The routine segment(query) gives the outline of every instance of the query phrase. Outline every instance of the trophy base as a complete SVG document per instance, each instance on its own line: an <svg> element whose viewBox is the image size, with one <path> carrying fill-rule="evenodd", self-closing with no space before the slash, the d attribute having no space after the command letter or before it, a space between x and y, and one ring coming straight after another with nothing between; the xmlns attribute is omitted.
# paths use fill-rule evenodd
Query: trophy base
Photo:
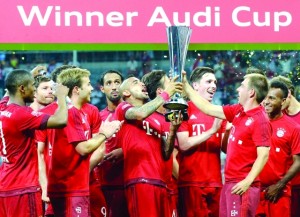
<svg viewBox="0 0 300 217"><path fill-rule="evenodd" d="M184 110L188 108L187 102L182 98L175 98L177 99L172 99L172 100L168 102L163 105L165 109L166 108L170 110Z"/></svg>

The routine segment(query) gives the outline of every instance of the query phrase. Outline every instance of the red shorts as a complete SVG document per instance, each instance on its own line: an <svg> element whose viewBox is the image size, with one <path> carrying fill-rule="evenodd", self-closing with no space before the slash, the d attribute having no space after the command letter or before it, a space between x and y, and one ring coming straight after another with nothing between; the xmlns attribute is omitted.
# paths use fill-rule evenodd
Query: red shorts
<svg viewBox="0 0 300 217"><path fill-rule="evenodd" d="M42 204L41 193L39 192L35 192L33 193L27 193L20 195L4 197L0 197L0 216L11 217L16 217L20 216L25 217L39 217L43 215Z"/></svg>
<svg viewBox="0 0 300 217"><path fill-rule="evenodd" d="M106 216L110 217L129 217L129 216L126 199L125 194L124 187L116 186L106 186L101 188L104 194L107 204L108 211L109 215Z"/></svg>
<svg viewBox="0 0 300 217"><path fill-rule="evenodd" d="M300 215L300 186L292 186L292 190L291 207L291 216L294 217L299 217Z"/></svg>
<svg viewBox="0 0 300 217"><path fill-rule="evenodd" d="M179 216L192 217L196 216L199 217L207 216L218 217L219 215L219 203L220 199L221 187L203 187L190 186L186 187L180 187L179 190Z"/></svg>
<svg viewBox="0 0 300 217"><path fill-rule="evenodd" d="M54 213L51 203L45 203L45 217L54 217Z"/></svg>
<svg viewBox="0 0 300 217"><path fill-rule="evenodd" d="M168 216L171 217L178 217L178 193L176 193L168 191L169 207L169 212Z"/></svg>
<svg viewBox="0 0 300 217"><path fill-rule="evenodd" d="M236 183L229 183L224 185L221 193L220 204L220 217L226 217L230 216L239 217L251 217L255 216L256 211L259 204L260 198L260 189L261 188L252 186L242 195L231 194L231 190L234 185L236 185Z"/></svg>
<svg viewBox="0 0 300 217"><path fill-rule="evenodd" d="M95 184L90 184L90 203L91 217L103 217L108 216L107 213L107 206L105 198L103 193L101 189L99 184L93 183Z"/></svg>
<svg viewBox="0 0 300 217"><path fill-rule="evenodd" d="M288 194L283 193L283 194L276 203L273 203L268 200L265 199L265 192L262 191L260 194L260 201L256 214L257 217L261 216L276 217L290 217L291 213L291 198L288 192Z"/></svg>
<svg viewBox="0 0 300 217"><path fill-rule="evenodd" d="M127 201L130 217L166 217L169 209L167 191L165 187L158 186L144 183L137 183L129 186L125 189L125 193Z"/></svg>
<svg viewBox="0 0 300 217"><path fill-rule="evenodd" d="M73 216L80 217L90 217L89 210L90 203L89 202L89 196L82 196L80 197L60 197L58 198L54 197L50 197L50 199L53 209L55 216L64 217L69 217Z"/></svg>

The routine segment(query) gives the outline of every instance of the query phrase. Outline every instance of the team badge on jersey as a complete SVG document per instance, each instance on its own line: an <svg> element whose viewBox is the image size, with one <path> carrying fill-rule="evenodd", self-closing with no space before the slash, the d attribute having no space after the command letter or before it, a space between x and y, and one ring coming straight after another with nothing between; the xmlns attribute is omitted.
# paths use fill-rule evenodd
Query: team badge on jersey
<svg viewBox="0 0 300 217"><path fill-rule="evenodd" d="M250 126L253 122L253 118L249 117L245 123L245 126Z"/></svg>
<svg viewBox="0 0 300 217"><path fill-rule="evenodd" d="M279 137L283 137L286 131L284 131L286 130L282 128L278 128L277 131L276 135Z"/></svg>

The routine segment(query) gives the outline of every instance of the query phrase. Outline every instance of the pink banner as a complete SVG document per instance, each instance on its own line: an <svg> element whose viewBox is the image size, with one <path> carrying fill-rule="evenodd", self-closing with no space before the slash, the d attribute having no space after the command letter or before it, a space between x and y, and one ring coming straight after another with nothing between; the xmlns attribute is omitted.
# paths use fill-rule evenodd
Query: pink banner
<svg viewBox="0 0 300 217"><path fill-rule="evenodd" d="M12 0L6 1L2 0L0 11L1 16L0 23L1 28L0 43L166 43L166 26L175 25L191 26L192 32L191 43L295 43L300 42L300 2L296 0L285 1L273 0L243 0L233 0L229 1L219 0L152 0L145 1L135 0L28 0Z"/></svg>

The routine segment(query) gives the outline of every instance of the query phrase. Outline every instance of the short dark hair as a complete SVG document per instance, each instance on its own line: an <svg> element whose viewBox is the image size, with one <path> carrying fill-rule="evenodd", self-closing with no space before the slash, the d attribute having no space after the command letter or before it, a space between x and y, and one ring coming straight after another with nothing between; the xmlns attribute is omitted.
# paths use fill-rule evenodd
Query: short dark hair
<svg viewBox="0 0 300 217"><path fill-rule="evenodd" d="M8 74L5 80L5 87L8 91L9 93L13 95L16 94L18 87L22 85L26 86L30 83L29 82L33 80L33 76L32 75L29 71L20 69L15 69Z"/></svg>
<svg viewBox="0 0 300 217"><path fill-rule="evenodd" d="M289 90L288 92L288 87L285 85L286 84L280 81L276 80L275 81L271 81L270 84L270 88L277 88L282 90L283 94L283 98L287 98Z"/></svg>
<svg viewBox="0 0 300 217"><path fill-rule="evenodd" d="M294 96L295 87L294 86L291 80L285 77L281 76L275 76L277 77L273 77L271 80L271 82L275 81L279 81L285 84L290 91L293 96Z"/></svg>
<svg viewBox="0 0 300 217"><path fill-rule="evenodd" d="M64 70L72 68L77 68L77 66L71 65L64 65L60 66L54 69L51 74L51 77L54 82L57 82L57 78L60 73Z"/></svg>
<svg viewBox="0 0 300 217"><path fill-rule="evenodd" d="M44 82L48 82L51 81L51 78L47 76L43 75L38 75L34 77L34 84L35 88L38 88L40 84Z"/></svg>
<svg viewBox="0 0 300 217"><path fill-rule="evenodd" d="M162 88L166 88L162 86L164 85L163 84L161 80L165 75L166 77L166 72L162 70L154 70L144 75L141 80L146 86L148 94L150 99L154 99L156 97L156 93L157 89L161 87Z"/></svg>
<svg viewBox="0 0 300 217"><path fill-rule="evenodd" d="M189 79L191 83L195 82L200 80L204 74L209 73L215 74L215 72L212 68L206 67L198 67L196 68L192 71Z"/></svg>
<svg viewBox="0 0 300 217"><path fill-rule="evenodd" d="M108 70L104 72L103 72L100 77L99 81L100 85L102 85L103 87L104 83L104 78L106 74L118 74L120 76L121 80L122 83L124 79L123 75L118 71L116 70Z"/></svg>

